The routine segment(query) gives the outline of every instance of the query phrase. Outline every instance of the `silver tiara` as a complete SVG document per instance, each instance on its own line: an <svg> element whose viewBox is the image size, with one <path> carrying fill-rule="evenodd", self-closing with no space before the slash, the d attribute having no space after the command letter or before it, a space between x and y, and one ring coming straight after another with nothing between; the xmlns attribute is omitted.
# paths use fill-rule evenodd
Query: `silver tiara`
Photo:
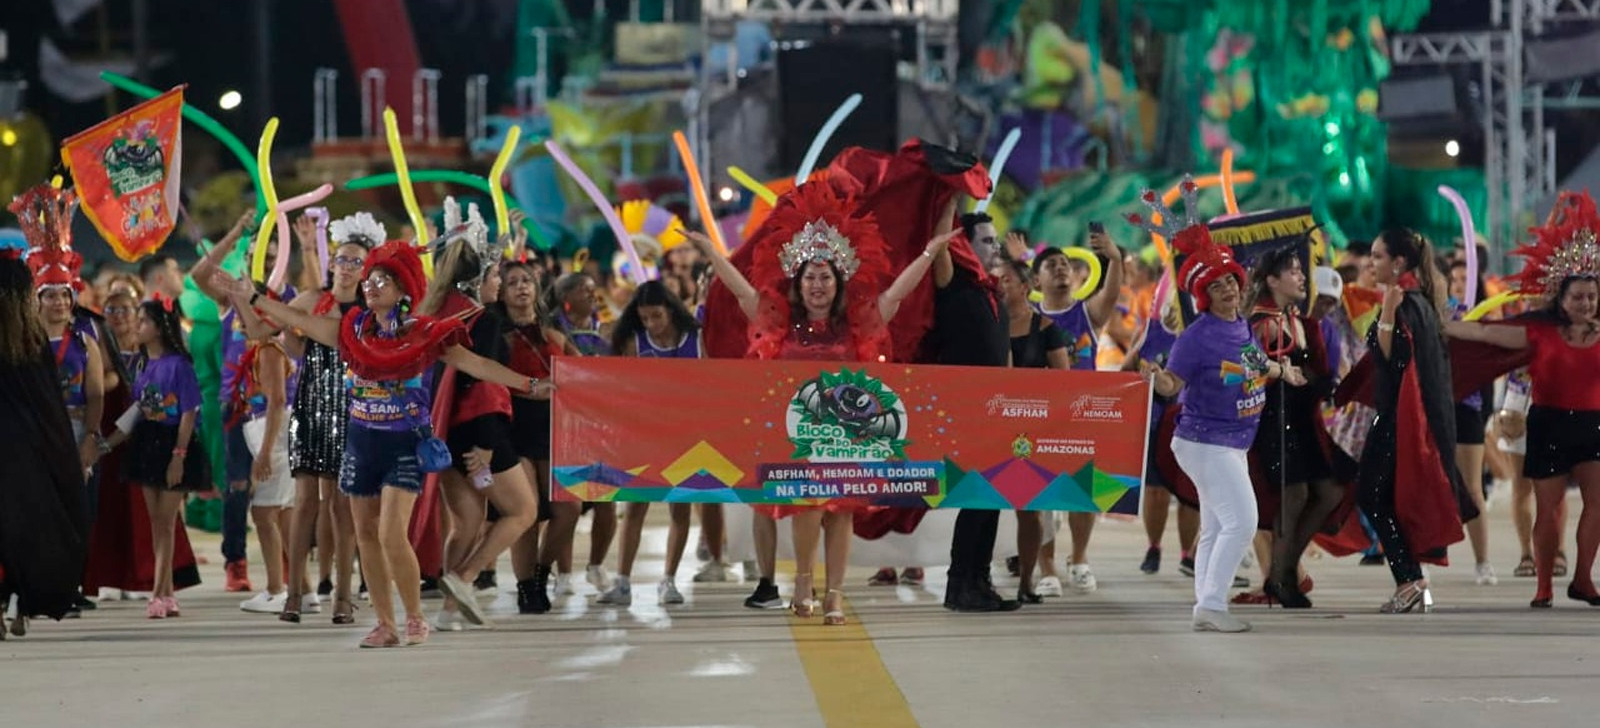
<svg viewBox="0 0 1600 728"><path fill-rule="evenodd" d="M1171 241L1178 232L1201 223L1198 214L1198 186L1190 175L1185 174L1179 185L1179 190L1184 202L1184 216L1181 220L1161 199L1161 196L1153 189L1145 188L1140 195L1140 201L1154 213L1161 217L1161 224L1156 224L1152 218L1148 219L1137 213L1126 214L1125 219L1132 224L1154 234Z"/></svg>
<svg viewBox="0 0 1600 728"><path fill-rule="evenodd" d="M464 239L481 261L494 261L494 250L488 238L489 228L481 216L478 206L474 203L469 203L466 220L462 219L460 205L453 197L447 197L444 202L444 232L434 244L438 249L459 239Z"/></svg>
<svg viewBox="0 0 1600 728"><path fill-rule="evenodd" d="M852 277L861 265L850 240L824 220L818 219L808 223L784 245L779 255L782 268L785 276L792 277L799 273L806 264L817 261L830 262L841 272L846 280Z"/></svg>

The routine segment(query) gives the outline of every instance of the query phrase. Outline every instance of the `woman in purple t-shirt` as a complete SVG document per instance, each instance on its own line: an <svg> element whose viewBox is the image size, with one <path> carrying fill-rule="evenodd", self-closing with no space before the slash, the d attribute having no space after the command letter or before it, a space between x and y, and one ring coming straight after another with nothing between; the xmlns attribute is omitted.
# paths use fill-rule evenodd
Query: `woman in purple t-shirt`
<svg viewBox="0 0 1600 728"><path fill-rule="evenodd" d="M1141 371L1162 397L1178 396L1182 407L1172 445L1173 453L1199 494L1202 528L1195 554L1195 605L1192 624L1196 631L1243 632L1251 625L1228 614L1228 591L1258 522L1246 455L1253 442L1266 397L1266 380L1280 376L1293 385L1305 383L1294 366L1271 361L1260 350L1241 311L1241 291L1246 275L1226 248L1213 244L1204 226L1196 224L1172 236L1177 249L1187 257L1177 277L1202 314L1178 337L1165 368L1151 361L1141 362Z"/></svg>

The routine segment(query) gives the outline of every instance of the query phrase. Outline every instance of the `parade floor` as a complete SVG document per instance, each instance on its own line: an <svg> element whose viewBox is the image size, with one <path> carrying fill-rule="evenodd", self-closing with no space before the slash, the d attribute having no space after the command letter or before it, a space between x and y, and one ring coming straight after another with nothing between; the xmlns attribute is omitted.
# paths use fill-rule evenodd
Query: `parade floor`
<svg viewBox="0 0 1600 728"><path fill-rule="evenodd" d="M850 575L851 625L842 629L741 607L748 584L701 585L679 578L689 604L664 613L654 602L666 524L650 524L630 610L597 607L580 595L544 617L517 617L512 595L504 592L491 607L500 618L497 630L439 634L419 649L358 650L372 613L362 610L356 627L333 627L324 613L297 626L238 611L241 595L224 594L215 536L195 536L209 558L203 586L182 594L184 617L147 622L141 602L106 603L80 620L35 624L30 636L0 643L0 702L9 725L36 726L487 726L1230 726L1423 726L1586 725L1600 707L1600 611L1560 597L1554 610L1530 611L1533 579L1511 577L1517 554L1505 505L1490 514L1498 587L1476 587L1466 546L1452 550L1463 565L1435 572L1435 613L1382 616L1375 609L1393 588L1386 569L1323 557L1307 564L1316 580L1314 611L1242 608L1257 630L1245 635L1196 634L1189 629L1190 580L1178 574L1175 550L1154 577L1138 573L1145 542L1138 523L1102 522L1092 552L1100 590L1003 615L957 615L941 609L943 569L931 569L925 588L866 588L867 569ZM510 587L509 564L501 563L502 586Z"/></svg>

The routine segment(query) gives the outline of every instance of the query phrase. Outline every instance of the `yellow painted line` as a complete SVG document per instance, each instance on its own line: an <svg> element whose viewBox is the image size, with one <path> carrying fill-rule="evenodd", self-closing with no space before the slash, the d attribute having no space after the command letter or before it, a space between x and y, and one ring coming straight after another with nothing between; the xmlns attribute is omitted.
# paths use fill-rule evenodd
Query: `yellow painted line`
<svg viewBox="0 0 1600 728"><path fill-rule="evenodd" d="M888 671L871 637L850 605L847 597L845 601L847 624L843 626L823 626L821 604L812 618L802 619L789 612L790 626L796 648L825 725L832 727L853 726L872 726L876 728L916 727L918 724L903 693Z"/></svg>

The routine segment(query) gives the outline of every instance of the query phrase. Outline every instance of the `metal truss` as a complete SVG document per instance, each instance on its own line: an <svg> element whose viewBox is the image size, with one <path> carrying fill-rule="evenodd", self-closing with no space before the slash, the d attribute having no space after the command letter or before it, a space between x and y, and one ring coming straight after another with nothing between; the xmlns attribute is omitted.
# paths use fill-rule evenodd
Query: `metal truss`
<svg viewBox="0 0 1600 728"><path fill-rule="evenodd" d="M835 22L858 23L870 23L931 21L954 23L958 13L959 0L705 0L701 10L706 17L717 20L755 20L827 23Z"/></svg>

